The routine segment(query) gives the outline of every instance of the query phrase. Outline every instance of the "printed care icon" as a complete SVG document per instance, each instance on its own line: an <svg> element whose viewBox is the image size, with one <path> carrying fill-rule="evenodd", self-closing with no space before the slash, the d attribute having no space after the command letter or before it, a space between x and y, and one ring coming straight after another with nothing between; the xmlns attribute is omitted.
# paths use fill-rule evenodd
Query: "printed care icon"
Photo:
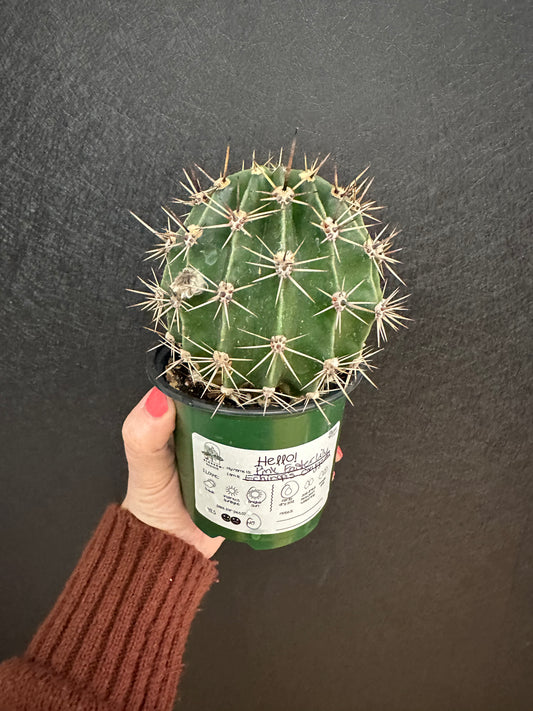
<svg viewBox="0 0 533 711"><path fill-rule="evenodd" d="M227 495L233 498L238 498L239 496L239 491L236 486L231 485L226 486L226 491Z"/></svg>
<svg viewBox="0 0 533 711"><path fill-rule="evenodd" d="M291 481L284 485L281 491L281 496L283 499L287 499L291 498L295 496L299 489L299 484L295 481Z"/></svg>
<svg viewBox="0 0 533 711"><path fill-rule="evenodd" d="M216 486L216 482L212 479L208 479L204 481L204 485L206 489L209 493L214 493L214 490Z"/></svg>
<svg viewBox="0 0 533 711"><path fill-rule="evenodd" d="M256 530L261 527L262 522L260 517L257 514L249 513L246 519L246 526L252 530Z"/></svg>
<svg viewBox="0 0 533 711"><path fill-rule="evenodd" d="M266 492L258 487L251 487L246 494L248 501L258 504L263 502L266 498Z"/></svg>

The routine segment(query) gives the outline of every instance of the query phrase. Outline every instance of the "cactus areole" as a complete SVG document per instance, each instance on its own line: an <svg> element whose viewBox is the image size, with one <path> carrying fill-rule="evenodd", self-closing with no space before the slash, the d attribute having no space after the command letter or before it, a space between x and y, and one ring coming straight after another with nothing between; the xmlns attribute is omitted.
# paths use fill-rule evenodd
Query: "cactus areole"
<svg viewBox="0 0 533 711"><path fill-rule="evenodd" d="M396 271L395 231L378 226L377 205L366 198L371 181L360 176L345 187L327 181L318 174L324 161L306 162L300 170L292 168L294 146L286 165L269 159L261 165L253 158L250 168L228 175L228 156L219 178L213 178L197 166L198 173L185 173L185 197L174 199L175 209L165 208L167 227L158 231L134 216L157 237L157 243L147 254L158 262L161 276L143 282L141 307L150 312L161 345L152 351L148 369L152 381L174 398L177 407L176 454L184 500L197 525L207 533L245 542L256 548L274 548L300 539L316 526L328 494L337 440L345 403L359 376L370 380L372 348L365 344L375 323L378 349L387 337L387 329L406 325L404 296L398 297L398 288L386 293L389 276L403 283Z"/></svg>

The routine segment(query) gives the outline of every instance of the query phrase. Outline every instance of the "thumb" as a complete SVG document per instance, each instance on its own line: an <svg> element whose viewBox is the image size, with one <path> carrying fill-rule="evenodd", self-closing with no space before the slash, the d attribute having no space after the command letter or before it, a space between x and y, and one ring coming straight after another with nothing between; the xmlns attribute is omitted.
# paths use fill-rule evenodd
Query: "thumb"
<svg viewBox="0 0 533 711"><path fill-rule="evenodd" d="M122 429L125 452L129 468L129 483L145 489L158 488L165 485L175 474L175 466L174 451L171 436L175 427L175 409L173 400L155 387L148 392L129 414L125 420Z"/></svg>

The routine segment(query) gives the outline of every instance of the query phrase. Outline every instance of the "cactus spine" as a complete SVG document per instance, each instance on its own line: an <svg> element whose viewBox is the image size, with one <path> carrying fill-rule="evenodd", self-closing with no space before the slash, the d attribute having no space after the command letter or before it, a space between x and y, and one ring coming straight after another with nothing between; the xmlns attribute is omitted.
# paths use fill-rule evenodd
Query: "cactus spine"
<svg viewBox="0 0 533 711"><path fill-rule="evenodd" d="M344 389L359 371L369 380L371 350L364 345L375 322L378 346L387 338L386 326L396 330L406 322L404 299L395 290L385 296L382 284L390 274L404 284L395 271L398 261L392 248L395 232L386 235L386 227L373 239L367 229L379 222L373 212L379 208L365 198L371 181L360 176L346 187L329 183L317 174L324 161L305 162L302 170L292 169L294 144L287 165L269 160L260 165L253 157L251 166L228 176L228 150L223 171L216 180L197 166L210 185L203 189L196 175L185 174L187 197L173 201L190 209L185 217L166 207L167 228L159 232L134 216L158 238L158 244L147 253L165 267L161 280L142 281L147 291L135 291L144 297L139 305L151 312L156 331L172 355L166 372L170 374L185 366L191 382L202 384L202 395L223 404L244 407L251 405L292 410L297 403L316 403L327 420L322 397L333 389Z"/></svg>

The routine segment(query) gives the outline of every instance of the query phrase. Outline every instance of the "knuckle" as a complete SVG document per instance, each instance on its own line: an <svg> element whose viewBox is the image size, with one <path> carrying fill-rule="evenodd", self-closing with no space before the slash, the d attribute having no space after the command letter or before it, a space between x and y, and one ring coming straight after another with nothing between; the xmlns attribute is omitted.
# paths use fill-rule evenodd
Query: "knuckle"
<svg viewBox="0 0 533 711"><path fill-rule="evenodd" d="M145 438L139 428L135 426L132 420L128 417L124 422L122 428L122 436L124 444L128 449L134 452L140 452L145 450Z"/></svg>
<svg viewBox="0 0 533 711"><path fill-rule="evenodd" d="M126 453L135 457L158 455L165 453L169 450L169 441L166 437L162 443L159 437L154 437L154 433L140 425L133 418L127 417L122 426L122 436Z"/></svg>

